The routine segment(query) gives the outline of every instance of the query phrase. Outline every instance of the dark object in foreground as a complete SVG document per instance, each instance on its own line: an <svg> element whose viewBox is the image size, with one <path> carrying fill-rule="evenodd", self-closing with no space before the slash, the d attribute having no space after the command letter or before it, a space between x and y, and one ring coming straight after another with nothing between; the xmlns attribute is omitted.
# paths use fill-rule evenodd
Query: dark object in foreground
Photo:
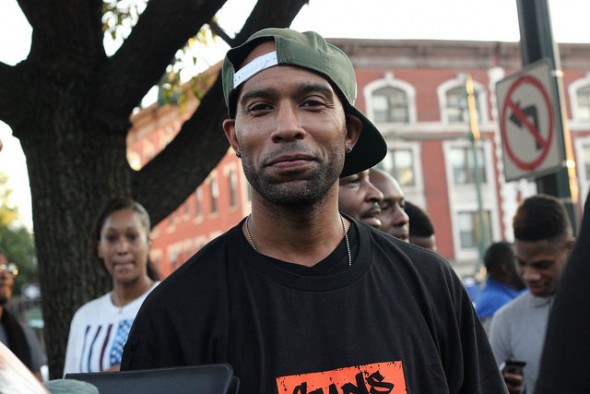
<svg viewBox="0 0 590 394"><path fill-rule="evenodd" d="M232 367L228 364L209 364L205 365L184 367L114 372L84 373L66 374L64 378L84 381L92 384L98 388L100 393L119 394L128 394L134 392L139 392L145 394L158 394L165 393L169 394L184 393L215 394L234 394L238 392L239 384L238 378L234 376Z"/></svg>

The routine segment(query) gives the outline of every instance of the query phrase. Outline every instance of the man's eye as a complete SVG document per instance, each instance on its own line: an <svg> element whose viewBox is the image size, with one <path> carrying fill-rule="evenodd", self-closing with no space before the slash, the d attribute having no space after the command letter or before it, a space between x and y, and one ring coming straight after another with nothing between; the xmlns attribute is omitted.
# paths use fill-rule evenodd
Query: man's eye
<svg viewBox="0 0 590 394"><path fill-rule="evenodd" d="M247 107L247 111L251 113L255 112L259 112L264 111L271 109L271 106L265 103L255 103L248 106Z"/></svg>
<svg viewBox="0 0 590 394"><path fill-rule="evenodd" d="M325 102L323 100L313 97L312 98L308 98L303 101L302 106L302 107L311 108L318 108L323 107L325 106Z"/></svg>
<svg viewBox="0 0 590 394"><path fill-rule="evenodd" d="M361 180L357 177L353 177L353 178L346 179L341 182L345 185L354 185L359 183L360 181Z"/></svg>

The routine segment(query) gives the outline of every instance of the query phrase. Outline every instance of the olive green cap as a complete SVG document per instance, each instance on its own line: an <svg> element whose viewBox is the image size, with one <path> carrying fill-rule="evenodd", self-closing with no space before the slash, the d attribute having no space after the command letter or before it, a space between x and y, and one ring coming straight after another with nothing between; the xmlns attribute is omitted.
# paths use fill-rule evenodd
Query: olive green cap
<svg viewBox="0 0 590 394"><path fill-rule="evenodd" d="M344 167L340 176L344 177L371 168L382 160L387 152L387 146L381 134L369 119L360 112L354 105L357 93L357 87L356 78L353 66L347 55L337 47L329 43L325 39L315 32L299 32L286 28L269 28L258 31L251 36L242 44L229 50L224 60L222 71L222 79L225 102L231 117L235 117L236 105L236 90L240 85L259 72L267 68L278 65L287 65L300 67L317 73L326 78L337 92L343 102L343 106L346 113L354 115L362 121L363 129L357 143L350 153L346 155ZM274 40L276 51L257 58L240 69L243 62L253 49L266 40Z"/></svg>

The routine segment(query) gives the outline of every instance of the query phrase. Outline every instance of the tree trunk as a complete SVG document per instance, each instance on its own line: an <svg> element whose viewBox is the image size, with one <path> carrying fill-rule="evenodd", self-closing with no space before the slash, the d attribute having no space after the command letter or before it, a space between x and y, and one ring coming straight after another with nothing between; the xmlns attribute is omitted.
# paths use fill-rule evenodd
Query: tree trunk
<svg viewBox="0 0 590 394"><path fill-rule="evenodd" d="M179 134L164 150L139 172L131 170L126 158L126 137L129 127L129 117L134 107L163 74L173 56L224 4L226 0L151 0L132 33L119 50L110 58L105 55L101 39L101 0L40 2L36 0L18 0L33 29L31 50L27 59L15 67L0 63L0 118L10 125L26 156L31 188L35 238L42 294L42 307L45 324L44 331L51 379L61 377L70 321L75 310L85 302L107 291L111 286L110 280L91 250L91 226L97 211L106 200L115 196L130 196L146 205L154 225L174 211L206 177L224 155L228 146L220 125L226 114L219 80L207 93L192 118L184 124ZM268 26L287 27L308 0L284 0L278 7L274 0L260 0L232 44L240 42L255 31Z"/></svg>

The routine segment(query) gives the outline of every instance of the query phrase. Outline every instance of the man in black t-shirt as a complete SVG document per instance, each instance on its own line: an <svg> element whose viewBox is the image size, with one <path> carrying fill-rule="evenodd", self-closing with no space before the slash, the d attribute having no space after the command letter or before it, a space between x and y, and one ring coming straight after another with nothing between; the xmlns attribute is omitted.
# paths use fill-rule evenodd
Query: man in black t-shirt
<svg viewBox="0 0 590 394"><path fill-rule="evenodd" d="M156 368L226 362L232 365L241 382L241 393L495 393L505 392L484 331L460 282L450 265L436 254L403 242L339 213L338 204L338 178L367 170L383 159L388 147L374 125L354 106L356 83L353 65L345 54L315 33L272 28L262 30L228 52L222 68L223 90L230 117L223 124L224 131L242 166L252 189L252 212L241 223L208 244L157 287L146 299L135 320L123 353L122 370Z"/></svg>

